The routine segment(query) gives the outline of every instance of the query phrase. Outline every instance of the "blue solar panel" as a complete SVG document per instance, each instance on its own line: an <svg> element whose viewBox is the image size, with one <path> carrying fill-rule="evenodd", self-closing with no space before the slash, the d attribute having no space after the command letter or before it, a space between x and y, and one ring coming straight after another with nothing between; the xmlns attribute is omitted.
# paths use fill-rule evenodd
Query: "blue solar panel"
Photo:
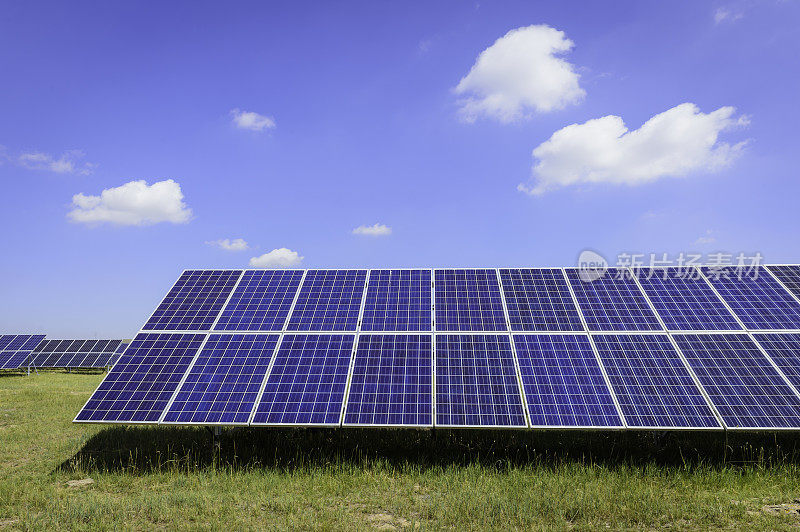
<svg viewBox="0 0 800 532"><path fill-rule="evenodd" d="M661 325L635 281L627 271L609 267L604 276L591 281L586 281L581 278L578 269L567 269L566 272L589 330L596 331L617 331L662 330Z"/></svg>
<svg viewBox="0 0 800 532"><path fill-rule="evenodd" d="M796 333L780 333L766 334L762 333L753 335L770 357L795 387L796 389L800 389L800 334Z"/></svg>
<svg viewBox="0 0 800 532"><path fill-rule="evenodd" d="M344 420L345 424L359 425L412 426L432 426L432 416L432 344L430 335L363 335L359 337Z"/></svg>
<svg viewBox="0 0 800 532"><path fill-rule="evenodd" d="M719 428L720 424L674 347L666 335L604 335L592 336L628 426L643 428Z"/></svg>
<svg viewBox="0 0 800 532"><path fill-rule="evenodd" d="M406 270L398 269L396 270L370 270L361 329L363 331L431 331L431 270Z"/></svg>
<svg viewBox="0 0 800 532"><path fill-rule="evenodd" d="M436 329L440 331L492 331L507 330L501 294L496 272L492 269L450 270L437 270L435 272L435 307Z"/></svg>
<svg viewBox="0 0 800 532"><path fill-rule="evenodd" d="M0 369L17 369L28 364L32 352L44 339L46 335L4 335L0 342L3 346L0 350Z"/></svg>
<svg viewBox="0 0 800 532"><path fill-rule="evenodd" d="M209 330L213 324L241 274L241 270L189 270L184 272L143 328L145 330Z"/></svg>
<svg viewBox="0 0 800 532"><path fill-rule="evenodd" d="M622 422L588 337L584 335L514 335L514 341L532 426L569 427L623 427Z"/></svg>
<svg viewBox="0 0 800 532"><path fill-rule="evenodd" d="M279 335L212 334L199 354L186 379L179 389L163 420L166 423L247 424L269 366Z"/></svg>
<svg viewBox="0 0 800 532"><path fill-rule="evenodd" d="M302 277L302 271L294 270L246 270L214 328L215 330L236 331L279 331L283 328Z"/></svg>
<svg viewBox="0 0 800 532"><path fill-rule="evenodd" d="M767 268L782 282L785 287L793 293L796 297L800 298L800 265L781 265L779 266L768 266Z"/></svg>
<svg viewBox="0 0 800 532"><path fill-rule="evenodd" d="M506 426L527 427L510 342L507 335L452 335L436 335L436 426L468 426L477 427Z"/></svg>
<svg viewBox="0 0 800 532"><path fill-rule="evenodd" d="M356 331L366 277L366 270L309 270L301 286L299 295L288 324L288 329L295 331Z"/></svg>
<svg viewBox="0 0 800 532"><path fill-rule="evenodd" d="M284 336L278 350L252 423L261 424L339 425L354 339L354 335L329 335L298 334Z"/></svg>
<svg viewBox="0 0 800 532"><path fill-rule="evenodd" d="M583 331L584 327L561 269L500 269L500 275L512 331Z"/></svg>
<svg viewBox="0 0 800 532"><path fill-rule="evenodd" d="M741 326L712 289L694 268L642 268L639 273L639 280L645 292L669 330L741 330Z"/></svg>
<svg viewBox="0 0 800 532"><path fill-rule="evenodd" d="M206 336L200 334L139 333L77 416L75 421L94 422L126 422L153 423L157 422Z"/></svg>
<svg viewBox="0 0 800 532"><path fill-rule="evenodd" d="M800 399L747 334L705 334L701 335L674 335L675 340L725 422L730 428L800 428Z"/></svg>
<svg viewBox="0 0 800 532"><path fill-rule="evenodd" d="M762 267L749 270L732 267L722 268L713 268L703 267L703 271L720 294L748 329L800 329L800 304Z"/></svg>

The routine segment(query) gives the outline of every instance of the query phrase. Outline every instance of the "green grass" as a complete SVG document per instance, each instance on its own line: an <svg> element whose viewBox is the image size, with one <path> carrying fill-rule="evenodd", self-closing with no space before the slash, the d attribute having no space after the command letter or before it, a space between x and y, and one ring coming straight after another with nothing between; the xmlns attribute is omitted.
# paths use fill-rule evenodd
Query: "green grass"
<svg viewBox="0 0 800 532"><path fill-rule="evenodd" d="M31 376L0 376L0 529L210 529L319 529L328 530L419 529L484 530L533 529L717 529L790 529L800 525L798 514L773 514L763 510L766 505L789 503L800 496L800 448L797 435L731 435L726 448L724 435L578 432L355 430L236 429L223 432L220 454L214 455L209 434L204 428L164 428L72 425L71 420L100 381L101 375L45 373ZM92 478L89 487L71 488L67 481Z"/></svg>

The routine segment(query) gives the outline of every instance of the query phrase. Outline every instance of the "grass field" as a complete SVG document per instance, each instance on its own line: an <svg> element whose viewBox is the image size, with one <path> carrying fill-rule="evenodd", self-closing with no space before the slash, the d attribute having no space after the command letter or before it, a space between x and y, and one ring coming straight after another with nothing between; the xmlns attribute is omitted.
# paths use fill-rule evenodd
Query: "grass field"
<svg viewBox="0 0 800 532"><path fill-rule="evenodd" d="M800 438L791 434L729 437L727 448L723 435L691 434L465 431L237 429L223 432L220 453L215 457L209 433L203 428L151 428L73 425L71 420L100 381L101 375L45 373L31 376L0 376L0 529L245 529L410 530L417 529L490 530L526 529L677 528L791 529L800 525L794 502L800 495ZM68 482L87 479L94 481L71 487Z"/></svg>

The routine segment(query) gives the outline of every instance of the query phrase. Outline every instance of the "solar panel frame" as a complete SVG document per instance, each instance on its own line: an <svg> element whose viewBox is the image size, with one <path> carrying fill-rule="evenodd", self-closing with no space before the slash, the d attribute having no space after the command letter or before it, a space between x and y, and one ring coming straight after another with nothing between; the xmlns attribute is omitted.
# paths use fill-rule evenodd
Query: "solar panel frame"
<svg viewBox="0 0 800 532"><path fill-rule="evenodd" d="M434 318L437 330L441 332L463 332L467 331L488 332L508 332L508 327L505 307L502 301L502 294L497 269L481 268L449 268L445 269L434 269L434 286L435 290L433 302Z"/></svg>
<svg viewBox="0 0 800 532"><path fill-rule="evenodd" d="M223 307L216 322L213 326L215 332L278 332L284 329L291 313L292 305L305 278L307 270L290 269L282 270L263 270L245 269L230 297ZM272 297L266 302L263 294L271 285L273 289L270 293ZM263 288L262 297L258 298L258 288ZM288 298L288 308L283 310ZM248 327L240 326L247 321ZM248 314L252 315L249 320L245 319Z"/></svg>
<svg viewBox="0 0 800 532"><path fill-rule="evenodd" d="M503 268L498 271L509 327L512 332L577 332L586 330L569 283L562 268ZM538 307L534 311L531 306Z"/></svg>
<svg viewBox="0 0 800 532"><path fill-rule="evenodd" d="M359 322L360 330L364 332L428 332L432 331L433 315L433 301L430 290L434 274L432 269L395 268L397 269L369 269L365 291L363 308ZM379 296L383 294L395 296L395 300L386 299L386 303L381 306ZM391 285L387 286L388 283L396 283L400 285L397 290L392 290ZM416 305L413 300L417 296L422 300ZM410 315L404 321L400 315L404 313ZM389 327L386 323L393 323L395 327ZM414 278L414 274L420 274L420 278ZM411 314L417 314L416 318L411 318ZM403 299L409 300L404 304ZM392 313L398 314L392 317Z"/></svg>
<svg viewBox="0 0 800 532"><path fill-rule="evenodd" d="M315 269L306 271L304 279L298 290L286 327L287 331L302 333L315 333L327 331L345 333L355 332L358 326L358 314L366 288L368 269ZM327 282L342 284L339 300L347 297L349 301L348 308L344 311L338 309L342 304L330 296L323 300L321 295ZM328 315L325 307L334 307L333 314ZM353 309L355 301L359 302L359 307ZM337 278L341 274L345 277L341 280ZM363 280L358 279L363 274ZM316 323L322 324L317 328Z"/></svg>

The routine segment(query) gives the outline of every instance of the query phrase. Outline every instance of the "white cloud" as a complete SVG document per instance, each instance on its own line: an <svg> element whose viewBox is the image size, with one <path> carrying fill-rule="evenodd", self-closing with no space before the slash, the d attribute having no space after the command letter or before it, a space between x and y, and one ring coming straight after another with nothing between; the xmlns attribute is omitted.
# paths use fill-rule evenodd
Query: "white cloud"
<svg viewBox="0 0 800 532"><path fill-rule="evenodd" d="M715 10L714 15L714 20L716 24L719 24L726 21L731 22L741 19L744 16L742 12L731 9L730 8L720 7Z"/></svg>
<svg viewBox="0 0 800 532"><path fill-rule="evenodd" d="M734 117L735 107L723 107L705 115L693 103L684 103L652 117L637 130L629 131L621 117L611 115L562 128L533 150L534 163L531 184L520 184L517 189L533 195L560 187L584 183L606 183L634 185L651 182L663 177L680 177L694 172L715 170L730 164L741 152L747 141L732 145L718 141L719 133L749 124L747 116Z"/></svg>
<svg viewBox="0 0 800 532"><path fill-rule="evenodd" d="M579 86L579 77L573 65L556 55L565 53L573 49L573 42L567 38L563 32L545 25L534 25L510 31L481 53L467 75L462 78L453 92L466 97L459 102L461 117L468 122L472 122L481 115L497 119L503 122L510 122L529 115L530 111L549 112L581 101L586 92Z"/></svg>
<svg viewBox="0 0 800 532"><path fill-rule="evenodd" d="M296 266L300 264L304 257L300 256L297 252L285 248L273 249L273 250L258 257L252 257L249 261L249 266L257 268L284 268Z"/></svg>
<svg viewBox="0 0 800 532"><path fill-rule="evenodd" d="M96 165L92 163L84 162L82 163L78 160L84 157L83 151L77 150L70 150L65 152L58 158L42 152L29 152L20 154L17 158L17 163L24 168L39 170L47 170L58 173L66 173L83 175L87 175L91 174Z"/></svg>
<svg viewBox="0 0 800 532"><path fill-rule="evenodd" d="M171 179L147 185L145 180L132 181L121 186L103 190L99 196L79 194L73 196L73 209L68 213L68 217L75 222L91 224L109 223L119 225L132 225L137 226L150 225L162 222L168 222L177 224L186 223L191 219L192 212L183 201L184 197L179 184Z"/></svg>
<svg viewBox="0 0 800 532"><path fill-rule="evenodd" d="M357 235L372 236L387 236L392 233L392 229L384 224L377 223L371 226L362 225L352 230L352 233Z"/></svg>
<svg viewBox="0 0 800 532"><path fill-rule="evenodd" d="M717 239L713 236L714 230L708 229L705 234L699 237L694 243L697 245L702 245L714 243Z"/></svg>
<svg viewBox="0 0 800 532"><path fill-rule="evenodd" d="M206 244L217 247L227 251L243 251L249 249L249 245L244 239L240 238L234 239L221 239L213 241L207 241Z"/></svg>
<svg viewBox="0 0 800 532"><path fill-rule="evenodd" d="M249 111L245 111L238 109L234 109L230 112L233 117L233 123L240 129L245 129L253 131L262 131L266 129L274 129L276 125L274 118L267 116L261 115L255 112Z"/></svg>

